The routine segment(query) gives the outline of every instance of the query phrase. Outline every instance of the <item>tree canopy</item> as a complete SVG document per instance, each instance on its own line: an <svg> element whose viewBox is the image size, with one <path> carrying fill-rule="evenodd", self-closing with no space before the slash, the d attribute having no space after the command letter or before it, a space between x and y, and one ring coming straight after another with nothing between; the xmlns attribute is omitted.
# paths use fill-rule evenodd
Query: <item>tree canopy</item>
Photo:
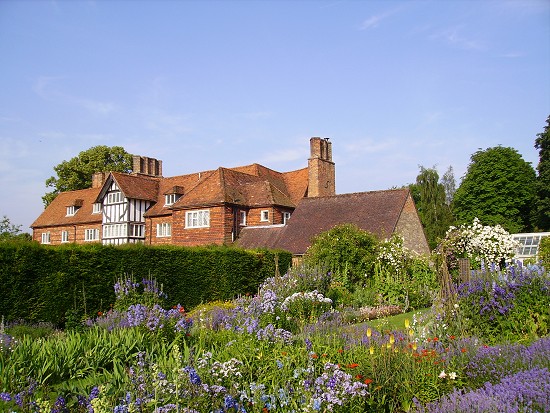
<svg viewBox="0 0 550 413"><path fill-rule="evenodd" d="M25 241L29 241L33 238L27 233L23 233L21 230L21 225L16 225L11 223L10 219L5 215L0 219L0 241L16 240Z"/></svg>
<svg viewBox="0 0 550 413"><path fill-rule="evenodd" d="M425 229L428 243L432 249L437 246L439 239L443 238L449 226L453 224L454 220L449 204L447 202L447 193L454 191L454 176L450 167L444 176L445 180L441 182L439 180L439 175L435 167L431 168L426 168L420 165L420 172L416 179L416 183L410 186L418 211L420 219Z"/></svg>
<svg viewBox="0 0 550 413"><path fill-rule="evenodd" d="M499 225L511 233L523 232L532 230L531 219L532 210L536 197L536 175L533 168L514 148L498 146L484 150L480 150L473 154L465 176L455 194L453 201L453 211L459 223L470 223L477 217L485 225Z"/></svg>
<svg viewBox="0 0 550 413"><path fill-rule="evenodd" d="M109 172L113 171L122 172L130 172L132 168L132 155L126 152L123 147L115 146L111 147L100 145L81 152L78 156L74 157L68 161L64 161L54 167L57 177L52 176L46 180L46 187L54 187L54 190L45 194L42 198L45 206L50 204L59 192L89 188L92 183L92 175L96 172Z"/></svg>
<svg viewBox="0 0 550 413"><path fill-rule="evenodd" d="M547 231L550 230L550 116L548 116L545 127L543 132L538 134L535 143L535 148L539 150L539 162L537 168L537 201L534 216L535 223L538 229Z"/></svg>

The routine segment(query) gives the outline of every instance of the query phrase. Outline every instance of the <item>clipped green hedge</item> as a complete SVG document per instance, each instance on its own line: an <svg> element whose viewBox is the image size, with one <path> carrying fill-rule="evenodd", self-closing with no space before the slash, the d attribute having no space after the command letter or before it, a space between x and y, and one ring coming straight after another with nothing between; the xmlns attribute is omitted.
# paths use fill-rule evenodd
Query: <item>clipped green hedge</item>
<svg viewBox="0 0 550 413"><path fill-rule="evenodd" d="M104 246L100 244L80 245L45 246L35 243L6 243L0 243L0 314L8 321L23 319L30 322L45 321L60 325L64 325L66 313L70 310L80 316L92 316L109 309L115 298L113 286L117 279L132 277L138 282L145 278L155 278L168 296L168 305L180 304L189 309L201 303L216 300L228 300L242 294L254 294L262 281L275 274L275 256L278 257L279 270L283 273L290 267L292 256L287 251L245 250L221 246L193 247L128 245L120 246Z"/></svg>

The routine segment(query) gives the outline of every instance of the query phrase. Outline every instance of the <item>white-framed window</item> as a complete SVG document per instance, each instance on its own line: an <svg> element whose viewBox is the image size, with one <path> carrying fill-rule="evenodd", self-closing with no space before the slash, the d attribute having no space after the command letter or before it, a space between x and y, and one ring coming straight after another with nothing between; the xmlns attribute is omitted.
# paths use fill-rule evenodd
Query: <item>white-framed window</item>
<svg viewBox="0 0 550 413"><path fill-rule="evenodd" d="M41 243L44 244L50 244L50 233L49 231L41 234Z"/></svg>
<svg viewBox="0 0 550 413"><path fill-rule="evenodd" d="M99 230L97 229L86 229L85 232L85 241L95 241L99 240Z"/></svg>
<svg viewBox="0 0 550 413"><path fill-rule="evenodd" d="M66 243L69 242L69 231L65 230L64 229L61 233L61 241L62 243Z"/></svg>
<svg viewBox="0 0 550 413"><path fill-rule="evenodd" d="M246 211L240 211L240 225L245 226L247 225L247 215Z"/></svg>
<svg viewBox="0 0 550 413"><path fill-rule="evenodd" d="M167 237L171 236L171 223L161 223L157 224L157 237Z"/></svg>
<svg viewBox="0 0 550 413"><path fill-rule="evenodd" d="M93 209L92 213L95 214L100 214L102 211L102 204L100 203L94 203L93 205Z"/></svg>
<svg viewBox="0 0 550 413"><path fill-rule="evenodd" d="M291 216L291 213L289 212L284 212L283 215L283 224L285 224L286 225Z"/></svg>
<svg viewBox="0 0 550 413"><path fill-rule="evenodd" d="M145 233L145 225L141 224L131 224L130 227L130 236L133 237L143 238Z"/></svg>
<svg viewBox="0 0 550 413"><path fill-rule="evenodd" d="M116 192L112 192L107 194L106 204L114 204L123 202L124 198L122 192L118 191Z"/></svg>
<svg viewBox="0 0 550 413"><path fill-rule="evenodd" d="M261 213L261 221L266 222L264 221L269 221L269 210L262 210Z"/></svg>
<svg viewBox="0 0 550 413"><path fill-rule="evenodd" d="M174 194L166 194L165 197L165 206L168 206L173 204L178 200L180 196L178 194L172 193Z"/></svg>
<svg viewBox="0 0 550 413"><path fill-rule="evenodd" d="M110 225L105 225L103 228L103 237L106 238L111 238L126 237L127 235L127 228L128 228L127 224L112 224Z"/></svg>
<svg viewBox="0 0 550 413"><path fill-rule="evenodd" d="M66 216L74 216L78 210L79 208L76 206L68 206L66 212Z"/></svg>
<svg viewBox="0 0 550 413"><path fill-rule="evenodd" d="M210 210L198 210L194 211L186 211L186 228L205 228L210 226Z"/></svg>

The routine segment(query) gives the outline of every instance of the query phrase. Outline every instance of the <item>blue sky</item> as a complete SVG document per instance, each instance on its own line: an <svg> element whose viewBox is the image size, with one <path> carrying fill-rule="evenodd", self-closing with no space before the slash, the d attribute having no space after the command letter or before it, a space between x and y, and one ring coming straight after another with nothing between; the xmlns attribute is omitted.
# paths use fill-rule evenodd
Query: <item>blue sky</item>
<svg viewBox="0 0 550 413"><path fill-rule="evenodd" d="M458 185L475 151L499 145L513 147L535 167L539 160L534 141L550 114L550 1L337 1L28 1L0 1L0 212L25 230L43 210L41 196L49 190L44 181L55 173L52 167L95 145L121 146L131 153L162 159L164 176L258 163L282 172L306 167L310 136L329 137L333 143L337 194L385 189L414 182L420 166L436 166L441 175L452 165Z"/></svg>

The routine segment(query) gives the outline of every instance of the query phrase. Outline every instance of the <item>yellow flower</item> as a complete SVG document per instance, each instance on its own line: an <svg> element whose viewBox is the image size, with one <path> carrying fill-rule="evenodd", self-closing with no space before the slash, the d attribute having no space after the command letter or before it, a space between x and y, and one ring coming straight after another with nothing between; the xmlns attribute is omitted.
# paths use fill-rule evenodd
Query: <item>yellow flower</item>
<svg viewBox="0 0 550 413"><path fill-rule="evenodd" d="M409 329L408 332L408 333L411 338L414 334L414 333L413 329Z"/></svg>
<svg viewBox="0 0 550 413"><path fill-rule="evenodd" d="M407 330L410 326L410 321L407 317L405 320L405 327Z"/></svg>
<svg viewBox="0 0 550 413"><path fill-rule="evenodd" d="M372 334L372 330L369 326L369 328L367 328L367 330L366 334L368 338L370 338Z"/></svg>
<svg viewBox="0 0 550 413"><path fill-rule="evenodd" d="M390 344L394 344L395 340L395 338L393 334L390 334L389 338L389 342Z"/></svg>
<svg viewBox="0 0 550 413"><path fill-rule="evenodd" d="M371 355L374 354L374 346L371 345L369 349L369 352Z"/></svg>

